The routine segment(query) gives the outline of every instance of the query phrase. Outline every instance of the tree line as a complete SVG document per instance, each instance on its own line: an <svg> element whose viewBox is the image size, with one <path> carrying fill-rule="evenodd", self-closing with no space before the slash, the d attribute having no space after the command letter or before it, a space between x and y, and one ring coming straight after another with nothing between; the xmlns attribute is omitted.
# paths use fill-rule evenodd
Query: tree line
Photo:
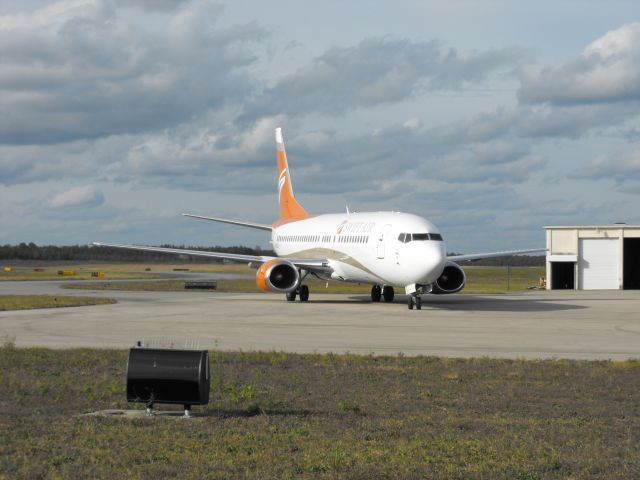
<svg viewBox="0 0 640 480"><path fill-rule="evenodd" d="M51 245L39 246L32 242L28 243L22 243L15 245L0 245L0 259L7 260L42 261L74 261L89 262L93 261L106 262L142 262L175 263L222 263L220 259L154 252L123 249L108 247L99 247L84 245L58 246ZM173 248L251 255L275 255L271 250L263 250L258 246L254 248L242 246L228 247L214 246L208 247L180 246L165 244L160 247Z"/></svg>

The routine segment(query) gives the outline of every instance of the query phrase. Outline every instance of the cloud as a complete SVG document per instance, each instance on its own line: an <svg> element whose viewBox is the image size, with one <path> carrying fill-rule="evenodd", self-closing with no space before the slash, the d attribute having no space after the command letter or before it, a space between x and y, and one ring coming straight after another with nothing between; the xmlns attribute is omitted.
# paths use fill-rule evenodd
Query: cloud
<svg viewBox="0 0 640 480"><path fill-rule="evenodd" d="M161 184L166 187L185 188L192 190L206 190L229 191L236 189L245 189L250 193L263 193L267 187L268 191L275 191L275 142L274 129L281 124L282 117L271 117L260 120L248 130L238 130L231 125L221 126L216 130L201 127L196 129L178 130L155 135L148 135L139 143L131 147L117 167L119 181L129 181L134 178L139 183Z"/></svg>
<svg viewBox="0 0 640 480"><path fill-rule="evenodd" d="M135 7L149 11L167 11L177 9L184 3L188 2L190 0L116 0L117 4L125 8Z"/></svg>
<svg viewBox="0 0 640 480"><path fill-rule="evenodd" d="M0 16L0 144L43 144L95 138L116 134L147 132L175 125L204 111L241 101L255 89L256 82L245 69L256 61L256 52L245 48L265 37L265 31L256 23L227 27L215 26L221 14L220 8L207 3L190 3L175 11L161 14L163 21L145 23L143 27L134 19L118 13L108 1L85 1L63 0L29 13Z"/></svg>
<svg viewBox="0 0 640 480"><path fill-rule="evenodd" d="M416 128L412 126L392 126L372 133L352 135L328 131L308 132L287 142L287 149L293 178L297 188L302 188L306 192L329 194L343 193L379 201L396 198L405 194L416 196L428 182L436 179L449 184L474 184L506 185L525 182L546 163L546 159L532 153L526 140L505 138L485 141L466 141L463 135L454 135L454 128L434 129ZM397 183L405 185L404 189L389 188ZM458 127L462 129L466 122L459 122Z"/></svg>
<svg viewBox="0 0 640 480"><path fill-rule="evenodd" d="M63 144L49 145L0 145L0 185L14 185L35 182L43 182L61 179L99 177L109 170L110 166L125 154L134 139L122 137L110 137L91 141L82 140Z"/></svg>
<svg viewBox="0 0 640 480"><path fill-rule="evenodd" d="M640 193L640 149L633 150L607 155L602 155L595 158L584 171L576 174L574 178L585 178L594 180L605 179L613 180L617 185L621 191L632 193Z"/></svg>
<svg viewBox="0 0 640 480"><path fill-rule="evenodd" d="M562 137L576 139L597 128L605 129L622 123L638 114L638 104L631 102L626 104L603 104L565 105L560 106L548 104L540 105L529 108L520 109L517 127L517 133L523 137Z"/></svg>
<svg viewBox="0 0 640 480"><path fill-rule="evenodd" d="M94 187L89 185L86 186L75 187L55 195L50 202L50 207L54 209L62 209L80 207L95 207L104 204L104 196L102 192Z"/></svg>
<svg viewBox="0 0 640 480"><path fill-rule="evenodd" d="M248 121L277 112L290 116L319 112L330 115L340 115L352 110L403 101L425 91L456 89L481 82L489 75L501 68L512 68L518 60L519 52L512 49L494 50L461 54L454 49L443 47L438 41L416 42L407 39L369 38L352 47L333 47L294 73L285 76L272 87L266 89L247 106L241 120Z"/></svg>
<svg viewBox="0 0 640 480"><path fill-rule="evenodd" d="M557 105L570 105L636 101L640 100L640 23L629 23L609 32L586 47L578 57L559 65L530 65L521 67L520 72L521 87L517 95L522 102L531 104L546 103Z"/></svg>

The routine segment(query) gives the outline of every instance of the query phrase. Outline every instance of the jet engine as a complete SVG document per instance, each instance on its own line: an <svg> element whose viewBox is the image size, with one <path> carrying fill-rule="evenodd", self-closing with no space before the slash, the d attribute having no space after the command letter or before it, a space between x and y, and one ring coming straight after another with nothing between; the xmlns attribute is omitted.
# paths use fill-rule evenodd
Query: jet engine
<svg viewBox="0 0 640 480"><path fill-rule="evenodd" d="M466 276L462 268L454 262L447 262L443 272L433 285L431 293L436 294L450 294L458 292L464 288L466 280Z"/></svg>
<svg viewBox="0 0 640 480"><path fill-rule="evenodd" d="M285 259L276 258L263 263L258 269L256 275L256 282L259 288L265 291L269 291L283 293L288 293L296 290L300 281L300 276L298 270L293 263Z"/></svg>

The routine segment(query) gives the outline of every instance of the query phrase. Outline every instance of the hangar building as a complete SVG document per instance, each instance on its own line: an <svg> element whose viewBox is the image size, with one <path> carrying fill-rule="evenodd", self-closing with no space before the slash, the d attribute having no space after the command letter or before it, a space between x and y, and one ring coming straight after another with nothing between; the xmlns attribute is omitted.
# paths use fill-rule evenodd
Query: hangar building
<svg viewBox="0 0 640 480"><path fill-rule="evenodd" d="M630 226L623 223L603 226L545 226L547 248L546 267L547 289L582 289L586 290L603 289L640 289L640 226Z"/></svg>

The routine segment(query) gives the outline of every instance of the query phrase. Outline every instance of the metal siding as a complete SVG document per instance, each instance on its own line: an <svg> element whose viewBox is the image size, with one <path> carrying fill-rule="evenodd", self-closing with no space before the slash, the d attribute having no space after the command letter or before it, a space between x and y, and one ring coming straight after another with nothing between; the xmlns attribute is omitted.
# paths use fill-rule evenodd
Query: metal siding
<svg viewBox="0 0 640 480"><path fill-rule="evenodd" d="M620 289L620 238L579 239L580 252L579 267L579 277L580 289L590 290L601 289Z"/></svg>

